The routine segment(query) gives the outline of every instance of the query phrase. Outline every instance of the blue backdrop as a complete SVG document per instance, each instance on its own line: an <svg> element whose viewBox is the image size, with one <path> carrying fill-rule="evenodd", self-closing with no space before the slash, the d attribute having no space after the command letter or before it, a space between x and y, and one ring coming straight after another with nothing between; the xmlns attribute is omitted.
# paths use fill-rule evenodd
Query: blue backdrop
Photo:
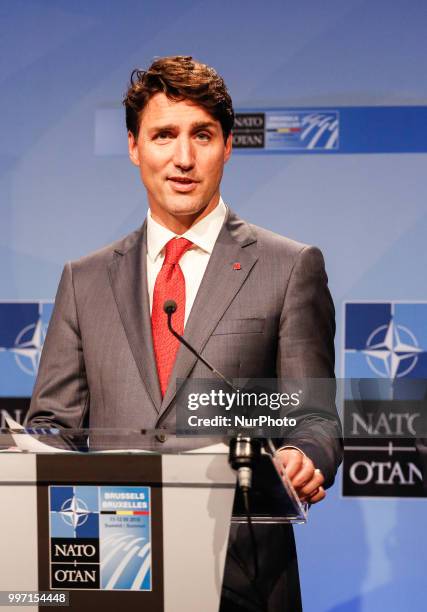
<svg viewBox="0 0 427 612"><path fill-rule="evenodd" d="M123 154L99 139L100 120L107 117L107 131L100 132L117 143L117 115L131 68L146 66L156 55L189 54L216 67L225 78L237 108L342 109L342 118L351 116L349 138L338 153L234 154L225 171L222 197L244 218L290 237L319 246L324 252L338 316L337 374L343 376L343 302L354 300L426 300L425 275L427 260L426 159L427 51L427 4L422 0L345 0L319 0L218 1L90 0L0 0L0 208L0 300L50 300L54 297L63 263L99 248L142 224L147 204L137 171ZM312 510L309 525L296 527L305 611L310 612L350 612L407 611L423 606L427 539L424 525L425 499L376 499L342 498L340 477L324 502Z"/></svg>

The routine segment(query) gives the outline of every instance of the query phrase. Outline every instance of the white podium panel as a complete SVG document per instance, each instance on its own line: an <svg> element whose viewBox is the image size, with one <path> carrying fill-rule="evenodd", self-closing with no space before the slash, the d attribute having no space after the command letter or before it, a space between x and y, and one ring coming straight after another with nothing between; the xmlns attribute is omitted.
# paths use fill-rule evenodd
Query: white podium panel
<svg viewBox="0 0 427 612"><path fill-rule="evenodd" d="M86 454L39 455L20 453L1 453L0 458L0 515L3 533L0 561L0 589L23 591L47 590L52 587L52 576L56 567L63 567L92 568L89 559L64 561L62 566L54 564L51 557L53 549L51 491L52 487L75 491L77 500L79 490L112 487L116 489L143 486L150 490L151 559L147 554L146 563L150 564L152 591L136 591L134 587L113 588L119 582L111 579L107 585L101 579L95 588L77 583L62 586L61 590L70 592L70 611L86 612L97 606L105 612L112 610L150 609L154 612L201 612L218 612L235 485L235 474L229 467L226 454L170 454L166 455L140 454ZM103 552L104 541L99 531L99 572L101 577L106 556ZM49 609L41 606L10 606L11 610L35 611ZM114 569L114 579L127 569L122 557ZM68 507L66 519L69 524L73 520ZM55 520L61 522L61 512L56 512ZM124 510L116 515L133 514ZM76 509L76 526L80 510ZM132 548L126 553L132 557Z"/></svg>
<svg viewBox="0 0 427 612"><path fill-rule="evenodd" d="M37 524L37 493L35 485L36 479L36 456L16 453L0 453L0 523L2 527L2 543L0 557L0 591L38 591ZM9 606L0 608L25 612L38 611L38 606Z"/></svg>

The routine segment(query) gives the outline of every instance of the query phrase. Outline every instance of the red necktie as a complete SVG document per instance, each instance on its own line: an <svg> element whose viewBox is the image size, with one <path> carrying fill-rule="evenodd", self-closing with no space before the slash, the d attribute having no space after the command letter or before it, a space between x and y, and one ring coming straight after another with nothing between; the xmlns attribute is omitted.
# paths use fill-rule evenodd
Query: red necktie
<svg viewBox="0 0 427 612"><path fill-rule="evenodd" d="M154 352L157 366L159 382L162 394L164 396L174 364L179 346L179 342L169 331L167 323L167 316L163 309L164 302L169 299L176 301L177 309L173 317L173 327L181 336L184 331L185 299L185 280L178 262L184 253L194 244L185 238L174 238L167 243L164 261L161 269L157 276L153 294L152 317L151 317Z"/></svg>

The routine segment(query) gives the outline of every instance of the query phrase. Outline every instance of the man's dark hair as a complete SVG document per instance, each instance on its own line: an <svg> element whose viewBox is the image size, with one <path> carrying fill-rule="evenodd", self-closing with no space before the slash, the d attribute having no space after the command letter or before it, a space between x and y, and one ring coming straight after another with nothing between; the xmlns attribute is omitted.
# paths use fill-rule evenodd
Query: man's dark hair
<svg viewBox="0 0 427 612"><path fill-rule="evenodd" d="M123 101L126 111L126 128L137 138L139 130L141 114L151 97L160 92L164 93L168 98L174 101L189 100L202 107L221 124L223 135L225 142L231 131L234 121L234 113L231 99L223 79L212 67L196 61L190 56L172 56L156 59L146 71L137 69L133 70L131 75L130 84Z"/></svg>

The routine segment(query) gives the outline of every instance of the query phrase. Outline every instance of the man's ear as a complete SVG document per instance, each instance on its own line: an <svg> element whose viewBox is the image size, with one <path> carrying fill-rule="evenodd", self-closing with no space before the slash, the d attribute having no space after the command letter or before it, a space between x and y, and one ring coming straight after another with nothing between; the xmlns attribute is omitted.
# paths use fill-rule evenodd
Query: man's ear
<svg viewBox="0 0 427 612"><path fill-rule="evenodd" d="M139 158L139 153L137 145L137 140L132 132L128 131L128 147L129 157L131 161L134 165L139 166L140 161Z"/></svg>
<svg viewBox="0 0 427 612"><path fill-rule="evenodd" d="M231 155L232 151L232 133L230 133L225 143L224 163L226 163L229 159Z"/></svg>

